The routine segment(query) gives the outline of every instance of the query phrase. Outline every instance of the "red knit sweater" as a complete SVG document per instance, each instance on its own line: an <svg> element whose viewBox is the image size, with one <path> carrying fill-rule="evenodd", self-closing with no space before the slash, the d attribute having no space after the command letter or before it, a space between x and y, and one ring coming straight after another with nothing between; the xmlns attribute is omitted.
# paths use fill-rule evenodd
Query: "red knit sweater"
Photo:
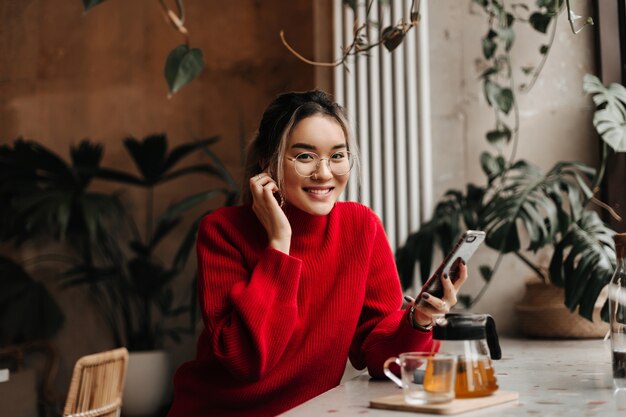
<svg viewBox="0 0 626 417"><path fill-rule="evenodd" d="M174 401L168 417L223 416L274 416L339 385L348 357L358 370L366 366L373 377L383 377L382 365L387 358L407 351L430 350L432 346L431 334L411 329L405 311L401 311L402 296L393 256L380 221L370 209L357 203L337 203L328 216L312 216L293 207L285 208L292 230L290 256L269 247L266 232L249 206L222 208L204 218L199 229L197 248L199 268L198 289L205 327L198 341L196 359L182 365L174 376Z"/></svg>

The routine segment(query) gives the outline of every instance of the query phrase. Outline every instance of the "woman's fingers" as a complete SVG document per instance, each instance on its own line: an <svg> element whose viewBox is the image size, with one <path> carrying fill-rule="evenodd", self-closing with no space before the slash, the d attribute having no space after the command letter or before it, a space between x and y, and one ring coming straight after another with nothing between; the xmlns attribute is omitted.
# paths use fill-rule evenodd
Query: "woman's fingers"
<svg viewBox="0 0 626 417"><path fill-rule="evenodd" d="M456 274L459 274L458 279L455 280L454 287L457 290L462 286L467 279L468 275L467 269L467 265L459 258L458 267Z"/></svg>
<svg viewBox="0 0 626 417"><path fill-rule="evenodd" d="M272 200L276 201L273 195L279 191L278 187L276 183L269 175L263 173L258 175L257 175L250 178L250 188L254 198L255 202L259 202L262 200L267 204L272 205Z"/></svg>
<svg viewBox="0 0 626 417"><path fill-rule="evenodd" d="M448 309L457 304L457 300L456 296L458 289L455 282L453 285L451 278L447 274L443 274L440 279L444 290L442 301L448 305Z"/></svg>
<svg viewBox="0 0 626 417"><path fill-rule="evenodd" d="M422 293L422 299L429 304L425 308L429 313L434 314L448 313L451 307L456 303L456 298L453 304L448 301L433 296L427 293Z"/></svg>

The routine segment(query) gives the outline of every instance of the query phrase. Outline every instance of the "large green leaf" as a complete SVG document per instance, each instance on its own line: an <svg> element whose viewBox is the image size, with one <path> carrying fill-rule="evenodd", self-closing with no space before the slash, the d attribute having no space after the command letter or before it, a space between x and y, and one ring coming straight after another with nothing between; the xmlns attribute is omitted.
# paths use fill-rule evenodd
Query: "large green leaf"
<svg viewBox="0 0 626 417"><path fill-rule="evenodd" d="M607 89L598 78L590 74L584 75L583 88L586 93L591 94L595 104L598 109L594 114L593 122L596 129L604 141L616 152L626 152L626 89L621 85L613 82Z"/></svg>
<svg viewBox="0 0 626 417"><path fill-rule="evenodd" d="M557 243L550 264L550 279L557 285L564 287L565 291L565 304L573 312L578 306L580 315L592 321L594 306L601 291L609 282L615 267L615 257L614 246L612 237L614 232L603 223L594 211L585 211L582 216Z"/></svg>
<svg viewBox="0 0 626 417"><path fill-rule="evenodd" d="M582 203L585 199L580 196L591 197L591 192L586 183L593 170L581 163L558 163L544 176L536 166L520 159L507 174L506 181L485 207L482 219L484 229L487 233L486 243L491 247L503 253L518 251L522 248L518 226L519 224L526 230L529 240L528 249L535 251L548 244L552 243L557 232L563 229L560 213L562 201L566 200L574 214L582 212Z"/></svg>
<svg viewBox="0 0 626 417"><path fill-rule="evenodd" d="M170 94L174 94L182 87L196 78L200 74L204 67L203 54L201 50L196 48L191 49L186 45L182 44L172 50L168 56L165 64L164 75L169 88Z"/></svg>

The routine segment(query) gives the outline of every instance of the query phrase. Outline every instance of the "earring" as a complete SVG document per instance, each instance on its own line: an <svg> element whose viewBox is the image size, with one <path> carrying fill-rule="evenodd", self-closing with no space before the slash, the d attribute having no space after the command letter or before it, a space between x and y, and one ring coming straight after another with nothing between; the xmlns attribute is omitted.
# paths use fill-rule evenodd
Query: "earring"
<svg viewBox="0 0 626 417"><path fill-rule="evenodd" d="M281 191L278 193L279 197L279 207L282 208L283 208L285 203L285 199Z"/></svg>

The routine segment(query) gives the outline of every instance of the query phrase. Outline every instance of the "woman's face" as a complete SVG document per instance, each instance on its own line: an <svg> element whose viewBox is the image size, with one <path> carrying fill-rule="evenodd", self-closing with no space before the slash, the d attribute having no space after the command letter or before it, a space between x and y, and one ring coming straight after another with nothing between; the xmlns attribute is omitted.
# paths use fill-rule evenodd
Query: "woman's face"
<svg viewBox="0 0 626 417"><path fill-rule="evenodd" d="M333 118L321 115L315 115L301 120L293 129L288 139L283 166L284 175L282 192L288 202L299 209L313 215L325 215L329 213L345 188L350 174L336 175L328 166L332 165L335 172L343 172L348 159L342 159L347 157L347 142L340 124ZM322 159L317 165L314 153ZM297 163L300 173L295 169ZM309 177L301 176L311 174Z"/></svg>

